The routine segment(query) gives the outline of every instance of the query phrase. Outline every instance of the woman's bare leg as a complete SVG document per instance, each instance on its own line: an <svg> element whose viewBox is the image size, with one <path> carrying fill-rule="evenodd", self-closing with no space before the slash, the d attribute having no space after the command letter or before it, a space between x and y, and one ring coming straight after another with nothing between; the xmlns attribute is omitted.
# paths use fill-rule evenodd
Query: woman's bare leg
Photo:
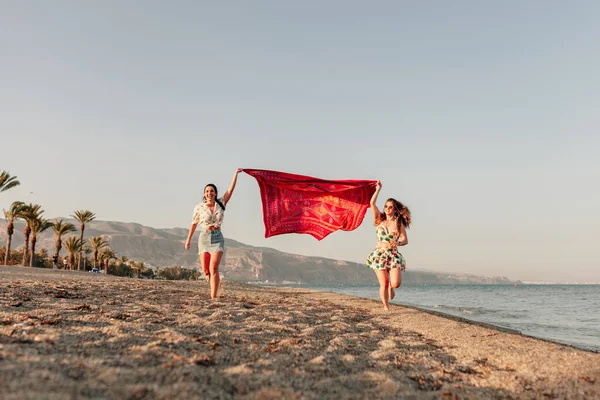
<svg viewBox="0 0 600 400"><path fill-rule="evenodd" d="M210 272L211 280L210 278L211 290L211 299L217 298L219 286L220 286L220 281L219 266L223 253L224 252L219 252L215 253L210 253Z"/></svg>
<svg viewBox="0 0 600 400"><path fill-rule="evenodd" d="M385 310L389 311L389 306L388 302L389 294L389 290L388 290L390 282L389 281L389 275L388 270L384 269L385 270L375 270L380 286L380 297L384 306Z"/></svg>
<svg viewBox="0 0 600 400"><path fill-rule="evenodd" d="M202 270L205 276L205 278L209 283L210 281L210 267L209 269L211 258L211 254L207 252L204 252L200 254L200 258Z"/></svg>
<svg viewBox="0 0 600 400"><path fill-rule="evenodd" d="M392 268L394 269L390 269L389 273L390 283L390 299L392 299L395 297L395 293L394 288L398 288L401 284L402 279L401 272L399 268Z"/></svg>

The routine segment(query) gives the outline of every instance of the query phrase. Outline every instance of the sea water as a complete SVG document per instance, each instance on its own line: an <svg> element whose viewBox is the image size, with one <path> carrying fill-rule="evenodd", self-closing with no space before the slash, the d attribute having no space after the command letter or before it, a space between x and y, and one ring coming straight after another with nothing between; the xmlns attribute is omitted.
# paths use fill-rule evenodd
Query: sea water
<svg viewBox="0 0 600 400"><path fill-rule="evenodd" d="M391 303L406 305L457 316L470 320L515 330L527 335L570 345L592 351L600 352L600 285L508 285L402 285L396 292L396 297ZM298 285L306 288L379 300L379 288L377 284L371 285Z"/></svg>

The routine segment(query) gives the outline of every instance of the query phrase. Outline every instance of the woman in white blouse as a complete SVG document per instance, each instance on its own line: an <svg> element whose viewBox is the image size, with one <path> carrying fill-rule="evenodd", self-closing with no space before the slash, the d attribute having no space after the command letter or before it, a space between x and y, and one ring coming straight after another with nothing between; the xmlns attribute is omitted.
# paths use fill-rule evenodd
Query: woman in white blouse
<svg viewBox="0 0 600 400"><path fill-rule="evenodd" d="M220 282L220 275L218 269L224 250L224 239L221 230L221 226L223 222L225 207L229 201L236 185L237 178L242 169L238 168L235 173L229 188L222 198L218 198L218 190L214 184L207 184L204 190L204 200L196 206L194 210L192 222L185 245L186 250L190 249L191 238L199 224L200 232L198 244L199 255L203 271L210 282L211 288L211 298L216 298Z"/></svg>

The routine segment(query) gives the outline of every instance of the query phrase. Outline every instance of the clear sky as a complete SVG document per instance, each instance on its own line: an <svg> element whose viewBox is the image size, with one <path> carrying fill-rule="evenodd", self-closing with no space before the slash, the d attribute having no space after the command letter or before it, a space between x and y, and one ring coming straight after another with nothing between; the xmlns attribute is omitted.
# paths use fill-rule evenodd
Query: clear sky
<svg viewBox="0 0 600 400"><path fill-rule="evenodd" d="M404 252L409 268L503 276L514 279L567 282L600 282L600 265L596 242L600 237L600 1L594 1L286 1L0 1L0 167L17 176L23 185L0 195L0 209L17 200L42 204L48 217L67 216L77 209L91 209L100 219L134 222L158 228L189 227L194 206L201 198L204 185L212 181L224 192L236 167L272 169L330 179L380 179L383 184L380 205L391 196L410 206L414 217ZM359 230L335 233L320 242L307 235L286 235L265 239L258 186L252 177L242 173L225 218L224 235L251 245L273 247L283 251L362 262L376 244L370 211Z"/></svg>

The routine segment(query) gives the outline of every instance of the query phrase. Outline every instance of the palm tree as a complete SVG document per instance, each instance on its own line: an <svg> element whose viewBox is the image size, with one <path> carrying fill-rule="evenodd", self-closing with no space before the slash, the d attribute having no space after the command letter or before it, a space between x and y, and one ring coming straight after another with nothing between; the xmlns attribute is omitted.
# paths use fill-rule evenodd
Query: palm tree
<svg viewBox="0 0 600 400"><path fill-rule="evenodd" d="M6 232L7 234L7 238L6 253L4 261L4 265L8 265L8 260L9 260L12 241L12 236L14 233L14 221L17 219L22 217L22 211L25 204L20 201L13 202L8 210L3 209L4 215L7 222Z"/></svg>
<svg viewBox="0 0 600 400"><path fill-rule="evenodd" d="M30 221L31 231L31 248L30 267L33 267L35 262L35 250L37 239L37 234L42 232L48 229L53 226L53 223L41 217L41 215L35 218Z"/></svg>
<svg viewBox="0 0 600 400"><path fill-rule="evenodd" d="M76 231L76 229L74 225L70 223L64 222L64 218L54 222L52 228L56 234L55 247L56 251L55 255L58 257L62 246L62 236L68 233Z"/></svg>
<svg viewBox="0 0 600 400"><path fill-rule="evenodd" d="M83 243L82 246L82 252L84 255L83 262L84 260L83 266L83 270L85 270L87 265L87 256L89 256L92 252L92 250L89 244L90 243Z"/></svg>
<svg viewBox="0 0 600 400"><path fill-rule="evenodd" d="M9 172L4 170L0 173L0 192L3 192L19 185L21 183L17 180L15 176L11 176Z"/></svg>
<svg viewBox="0 0 600 400"><path fill-rule="evenodd" d="M103 261L104 267L104 273L108 275L108 271L109 261L112 259L117 259L116 253L109 247L106 247L101 250L99 257Z"/></svg>
<svg viewBox="0 0 600 400"><path fill-rule="evenodd" d="M70 236L64 241L65 249L69 252L68 263L70 267L71 265L71 270L75 259L75 255L82 251L82 243L80 239L75 236Z"/></svg>
<svg viewBox="0 0 600 400"><path fill-rule="evenodd" d="M39 218L43 212L40 205L34 205L30 203L29 205L24 205L22 211L22 217L26 222L24 230L24 248L23 255L22 266L26 266L27 264L29 253L29 242L31 231L31 221Z"/></svg>
<svg viewBox="0 0 600 400"><path fill-rule="evenodd" d="M103 238L98 236L99 237L93 237L89 238L89 242L88 242L92 249L93 253L94 264L94 268L96 268L97 267L98 255L99 250L104 249L102 248L108 247L108 242L106 242Z"/></svg>
<svg viewBox="0 0 600 400"><path fill-rule="evenodd" d="M95 219L95 214L88 210L78 210L73 213L75 214L70 216L74 217L80 224L80 240L83 244L83 237L86 223L91 221ZM80 251L78 262L78 270L81 269L81 261L82 255Z"/></svg>

